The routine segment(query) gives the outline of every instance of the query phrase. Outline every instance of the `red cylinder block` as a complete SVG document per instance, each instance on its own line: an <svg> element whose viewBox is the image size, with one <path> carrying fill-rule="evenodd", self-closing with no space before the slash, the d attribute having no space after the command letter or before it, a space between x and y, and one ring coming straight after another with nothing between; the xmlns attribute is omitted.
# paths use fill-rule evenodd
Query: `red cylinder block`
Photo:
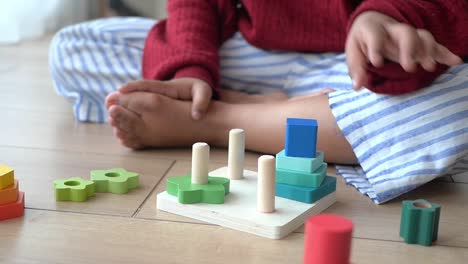
<svg viewBox="0 0 468 264"><path fill-rule="evenodd" d="M304 264L350 264L350 259L351 243L353 227L353 223L349 220L341 216L330 214L321 214L321 215L310 217L306 222L305 230L304 255Z"/></svg>

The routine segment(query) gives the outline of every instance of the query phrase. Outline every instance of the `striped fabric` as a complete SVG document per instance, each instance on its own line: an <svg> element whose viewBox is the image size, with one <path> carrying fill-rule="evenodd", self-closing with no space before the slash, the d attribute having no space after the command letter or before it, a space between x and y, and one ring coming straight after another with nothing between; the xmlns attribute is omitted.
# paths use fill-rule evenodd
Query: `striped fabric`
<svg viewBox="0 0 468 264"><path fill-rule="evenodd" d="M468 64L452 68L428 88L413 94L395 97L374 94L368 91L353 92L348 74L344 54L329 53L323 54L305 54L289 52L260 50L248 44L238 33L220 48L221 83L231 89L253 93L265 93L281 90L291 96L305 95L324 88L333 88L337 91L329 95L331 108L341 129L353 148L360 162L360 167L337 166L339 172L347 182L369 197L376 203L383 203L442 175L466 175L468 168ZM105 96L125 82L141 78L141 58L146 34L155 21L141 18L111 18L75 25L62 30L53 39L50 52L50 67L56 91L73 103L76 120L86 122L106 122L107 118L104 103Z"/></svg>

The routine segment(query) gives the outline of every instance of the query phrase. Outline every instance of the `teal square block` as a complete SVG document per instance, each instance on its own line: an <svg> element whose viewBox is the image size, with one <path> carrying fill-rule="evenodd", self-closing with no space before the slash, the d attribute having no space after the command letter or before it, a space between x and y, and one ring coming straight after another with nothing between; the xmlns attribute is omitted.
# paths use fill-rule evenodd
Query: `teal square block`
<svg viewBox="0 0 468 264"><path fill-rule="evenodd" d="M334 177L326 176L325 180L321 186L317 188L313 188L300 186L288 185L289 184L276 183L276 196L305 203L311 204L336 191L336 178Z"/></svg>
<svg viewBox="0 0 468 264"><path fill-rule="evenodd" d="M291 185L301 186L314 188L318 188L322 183L326 175L327 169L327 164L322 162L322 166L318 168L315 172L311 173L307 173L296 171L286 169L276 168L276 182Z"/></svg>
<svg viewBox="0 0 468 264"><path fill-rule="evenodd" d="M284 149L276 155L276 169L283 169L300 172L307 173L313 173L322 166L324 159L324 152L317 151L315 158L290 157L286 155Z"/></svg>

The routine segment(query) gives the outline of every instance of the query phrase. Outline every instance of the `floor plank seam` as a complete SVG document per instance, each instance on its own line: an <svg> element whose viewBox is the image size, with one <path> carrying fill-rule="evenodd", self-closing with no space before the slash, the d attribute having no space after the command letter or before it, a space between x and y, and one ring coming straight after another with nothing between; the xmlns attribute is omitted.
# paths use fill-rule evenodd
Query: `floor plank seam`
<svg viewBox="0 0 468 264"><path fill-rule="evenodd" d="M132 218L131 216L127 216L123 215L115 214L97 213L73 211L61 210L53 209L39 208L29 207L25 207L25 209L30 210L39 211L56 212L63 213L80 214L78 215L103 216L115 217L124 218Z"/></svg>
<svg viewBox="0 0 468 264"><path fill-rule="evenodd" d="M13 148L17 149L36 150L43 151L60 152L76 154L89 154L101 156L120 157L125 156L129 153L115 154L111 153L93 152L86 152L77 150L73 150L56 148L47 148L35 147L31 147L12 145L8 145L0 144L0 148ZM135 158L148 160L152 160L156 159L161 160L172 161L172 162L176 159L172 158L167 158L160 156L152 157L148 157L134 156L131 154L132 155L127 157L131 158ZM182 161L188 161L186 160L179 160Z"/></svg>
<svg viewBox="0 0 468 264"><path fill-rule="evenodd" d="M47 209L33 208L25 207L26 209L31 210L41 211L54 212L64 213L93 216L115 217L129 219L135 219L148 221L167 222L172 223L187 224L207 226L221 227L222 226L206 223L200 223L180 221L176 220L162 219L157 219L144 217L124 216L123 215L105 214L93 213L79 212L60 210ZM367 240L376 241L396 243L405 244L405 242L401 241L385 239L378 239L366 237L361 237L353 236L353 239ZM432 246L452 248L466 249L468 246L446 245L436 244ZM305 235L301 232L294 231L295 234L300 234Z"/></svg>
<svg viewBox="0 0 468 264"><path fill-rule="evenodd" d="M131 216L132 218L136 216L141 209L142 207L151 196L161 182L172 169L177 162L177 160L173 160L173 161L163 174L162 176L153 187L149 193Z"/></svg>

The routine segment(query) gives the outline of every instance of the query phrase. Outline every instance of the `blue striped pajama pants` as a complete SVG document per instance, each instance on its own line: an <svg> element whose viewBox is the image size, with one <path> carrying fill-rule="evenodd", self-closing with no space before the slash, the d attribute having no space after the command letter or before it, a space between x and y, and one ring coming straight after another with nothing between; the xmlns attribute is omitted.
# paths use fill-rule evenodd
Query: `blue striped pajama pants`
<svg viewBox="0 0 468 264"><path fill-rule="evenodd" d="M468 167L468 64L451 68L427 88L412 94L400 96L377 95L366 90L358 92L352 91L344 54L340 53L308 54L289 52L260 50L248 44L238 33L220 47L220 71L222 84L235 90L253 93L266 93L280 90L291 96L304 95L325 88L333 88L337 91L329 94L329 103L338 124L359 159L360 167L337 166L338 172L351 185L377 203L382 203L396 197L438 177L446 175L467 175ZM56 91L72 103L76 120L87 122L107 122L107 117L104 102L105 96L126 82L141 79L141 61L145 37L155 21L142 18L109 18L84 23L64 28L52 40L50 52L50 69Z"/></svg>

